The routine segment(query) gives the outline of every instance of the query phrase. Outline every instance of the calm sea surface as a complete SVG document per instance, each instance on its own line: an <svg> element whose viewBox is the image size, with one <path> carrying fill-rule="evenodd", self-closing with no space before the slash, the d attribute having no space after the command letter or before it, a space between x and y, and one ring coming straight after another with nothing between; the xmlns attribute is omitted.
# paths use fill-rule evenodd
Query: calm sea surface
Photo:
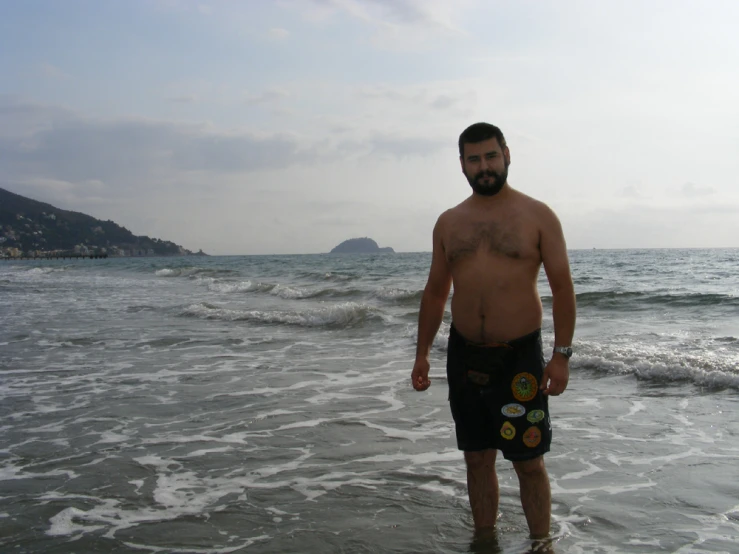
<svg viewBox="0 0 739 554"><path fill-rule="evenodd" d="M444 375L448 312L432 351L432 388L419 394L410 387L418 308L431 254L411 254L206 257L0 262L0 552L27 553L157 552L166 553L481 552L522 553L531 548L512 467L499 459L501 500L498 544L474 544L462 455L456 449ZM555 438L547 462L552 482L556 553L739 553L739 249L709 250L599 250L570 252L578 300L578 319L570 387L550 404ZM544 343L552 345L551 297L542 272L540 290L545 308Z"/></svg>

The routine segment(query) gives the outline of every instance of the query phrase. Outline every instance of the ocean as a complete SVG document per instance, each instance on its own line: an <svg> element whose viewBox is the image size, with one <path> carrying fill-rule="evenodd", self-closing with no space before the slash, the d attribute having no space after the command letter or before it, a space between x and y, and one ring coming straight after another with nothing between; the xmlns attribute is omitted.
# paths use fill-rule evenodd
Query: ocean
<svg viewBox="0 0 739 554"><path fill-rule="evenodd" d="M498 539L484 545L474 541L462 455L456 448L444 374L449 311L432 349L431 389L415 393L410 384L419 303L430 263L430 253L393 254L137 258L91 260L0 261L0 551L18 553L330 553L524 553L532 547L519 499L517 480L509 463L498 457L501 496ZM561 553L739 553L739 249L577 250L569 252L579 307L569 389L550 403L554 440L546 461L552 483L554 552ZM543 338L547 350L552 344L551 297L543 272L538 283L545 310Z"/></svg>

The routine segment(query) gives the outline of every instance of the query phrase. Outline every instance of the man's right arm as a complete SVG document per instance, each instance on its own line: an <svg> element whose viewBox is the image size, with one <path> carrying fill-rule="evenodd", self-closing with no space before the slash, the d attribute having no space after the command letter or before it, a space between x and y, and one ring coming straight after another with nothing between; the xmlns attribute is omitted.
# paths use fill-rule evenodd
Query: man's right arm
<svg viewBox="0 0 739 554"><path fill-rule="evenodd" d="M412 373L412 383L414 388L420 391L425 390L431 385L428 378L429 364L428 356L434 339L442 321L447 300L452 282L451 272L446 258L442 241L442 215L436 223L433 234L433 250L431 266L427 283L422 297L419 316L416 358Z"/></svg>

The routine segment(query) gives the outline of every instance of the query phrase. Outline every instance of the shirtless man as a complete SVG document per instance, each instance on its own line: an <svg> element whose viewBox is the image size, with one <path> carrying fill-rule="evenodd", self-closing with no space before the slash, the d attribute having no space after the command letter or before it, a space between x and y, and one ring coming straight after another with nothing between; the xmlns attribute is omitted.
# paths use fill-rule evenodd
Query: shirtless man
<svg viewBox="0 0 739 554"><path fill-rule="evenodd" d="M414 388L420 392L429 388L429 352L444 315L445 307L452 283L455 288L451 304L452 321L447 360L450 405L455 423L458 448L464 451L469 497L476 531L492 531L496 524L499 494L495 465L497 450L513 463L519 482L522 504L532 539L546 538L550 533L551 491L543 457L552 442L547 397L561 394L568 385L570 348L575 326L575 297L563 232L558 218L548 206L510 187L507 181L510 153L501 130L491 124L477 123L464 130L459 139L460 162L473 191L471 197L440 215L433 231L433 253L429 275L420 306L417 352L411 379ZM542 306L537 289L537 278L542 263L552 292L555 349L548 362L543 358L541 338Z"/></svg>

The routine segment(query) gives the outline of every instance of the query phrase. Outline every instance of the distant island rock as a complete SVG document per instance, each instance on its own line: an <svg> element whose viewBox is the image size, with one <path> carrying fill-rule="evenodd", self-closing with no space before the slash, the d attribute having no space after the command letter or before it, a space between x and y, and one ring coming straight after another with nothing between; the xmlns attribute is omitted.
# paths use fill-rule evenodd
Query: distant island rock
<svg viewBox="0 0 739 554"><path fill-rule="evenodd" d="M178 256L185 255L208 256L201 250L195 253L173 242L145 236L137 236L127 229L109 220L103 221L82 213L64 210L11 192L0 187L0 258L29 257L48 257L61 255L130 256Z"/></svg>
<svg viewBox="0 0 739 554"><path fill-rule="evenodd" d="M348 253L395 253L392 247L379 247L375 241L369 238L365 237L363 238L355 238L346 240L331 250L330 253L337 253L341 254Z"/></svg>

